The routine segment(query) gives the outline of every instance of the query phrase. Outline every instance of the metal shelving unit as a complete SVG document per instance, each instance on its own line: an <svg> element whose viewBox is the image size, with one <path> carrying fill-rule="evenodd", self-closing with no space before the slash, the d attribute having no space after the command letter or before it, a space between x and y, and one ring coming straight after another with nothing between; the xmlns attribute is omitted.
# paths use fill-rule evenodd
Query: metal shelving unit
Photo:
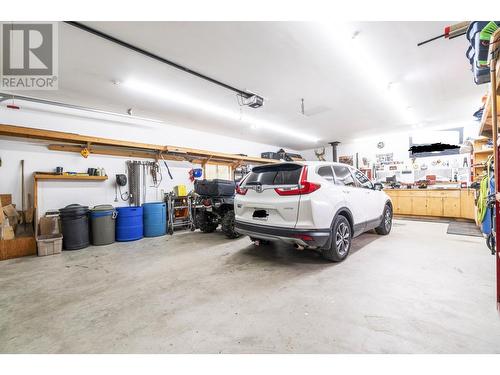
<svg viewBox="0 0 500 375"><path fill-rule="evenodd" d="M168 233L172 235L176 228L187 228L194 232L195 228L193 209L193 196L180 197L176 197L172 191L171 193L166 194L165 198L167 205L167 209L168 219L167 223Z"/></svg>

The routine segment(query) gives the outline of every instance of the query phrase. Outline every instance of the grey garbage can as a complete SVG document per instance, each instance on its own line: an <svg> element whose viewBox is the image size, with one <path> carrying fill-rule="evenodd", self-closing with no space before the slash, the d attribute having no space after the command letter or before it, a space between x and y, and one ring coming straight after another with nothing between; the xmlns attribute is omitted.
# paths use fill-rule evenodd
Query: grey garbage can
<svg viewBox="0 0 500 375"><path fill-rule="evenodd" d="M117 213L116 209L111 205L98 205L93 208L90 213L91 228L92 240L92 245L107 245L115 242L115 221Z"/></svg>

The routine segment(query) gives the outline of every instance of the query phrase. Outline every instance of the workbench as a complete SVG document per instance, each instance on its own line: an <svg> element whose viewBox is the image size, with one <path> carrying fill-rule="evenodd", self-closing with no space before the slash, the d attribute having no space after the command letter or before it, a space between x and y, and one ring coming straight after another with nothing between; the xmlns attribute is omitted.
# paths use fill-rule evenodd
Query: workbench
<svg viewBox="0 0 500 375"><path fill-rule="evenodd" d="M474 189L445 188L435 188L437 189L428 188L426 189L383 189L391 198L393 204L394 214L399 215L448 218L475 219L474 196Z"/></svg>

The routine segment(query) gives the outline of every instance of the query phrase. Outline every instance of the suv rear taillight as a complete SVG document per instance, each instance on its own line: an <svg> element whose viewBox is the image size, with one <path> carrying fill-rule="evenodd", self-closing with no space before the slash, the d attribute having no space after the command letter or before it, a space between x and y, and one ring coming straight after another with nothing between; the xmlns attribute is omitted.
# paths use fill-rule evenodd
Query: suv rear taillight
<svg viewBox="0 0 500 375"><path fill-rule="evenodd" d="M236 194L241 195L245 195L247 192L249 190L245 188L241 188L241 187L246 179L247 179L250 173L247 174L247 175L242 178L238 184L236 184L236 186L235 190Z"/></svg>
<svg viewBox="0 0 500 375"><path fill-rule="evenodd" d="M309 194L319 189L321 186L320 184L307 181L307 177L308 171L307 166L304 166L301 173L300 179L299 188L286 189L284 188L275 188L276 193L281 196L300 195Z"/></svg>
<svg viewBox="0 0 500 375"><path fill-rule="evenodd" d="M247 193L248 189L244 188L241 188L239 184L237 185L236 186L236 194L241 195L245 195Z"/></svg>

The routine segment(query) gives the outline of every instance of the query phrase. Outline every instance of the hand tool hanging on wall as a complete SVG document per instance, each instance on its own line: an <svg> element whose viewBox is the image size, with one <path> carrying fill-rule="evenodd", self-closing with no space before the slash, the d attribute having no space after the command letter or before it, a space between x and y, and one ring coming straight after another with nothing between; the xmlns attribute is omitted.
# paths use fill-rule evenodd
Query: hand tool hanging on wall
<svg viewBox="0 0 500 375"><path fill-rule="evenodd" d="M20 221L24 226L17 225L16 230L16 236L29 236L33 235L33 226L31 225L32 221L33 212L30 208L31 204L29 201L27 204L27 194L25 184L25 161L21 159L21 205L22 211L20 217L19 215Z"/></svg>
<svg viewBox="0 0 500 375"><path fill-rule="evenodd" d="M161 153L160 156L162 159L167 170L169 176L172 181L173 179L173 177L168 166L168 165L163 157L163 156Z"/></svg>
<svg viewBox="0 0 500 375"><path fill-rule="evenodd" d="M158 188L162 181L162 175L159 163L155 162L151 162L149 165L149 169L152 179L154 188Z"/></svg>

